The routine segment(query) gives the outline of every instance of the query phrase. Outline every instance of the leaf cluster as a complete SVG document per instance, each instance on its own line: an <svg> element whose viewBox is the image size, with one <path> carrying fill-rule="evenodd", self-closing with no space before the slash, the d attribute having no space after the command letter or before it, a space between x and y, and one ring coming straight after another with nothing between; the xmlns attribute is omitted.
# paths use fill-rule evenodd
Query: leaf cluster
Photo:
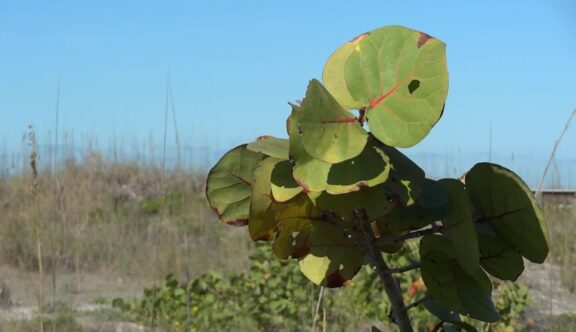
<svg viewBox="0 0 576 332"><path fill-rule="evenodd" d="M428 179L423 170L396 148L411 146L421 141L442 116L448 88L448 78L444 43L426 34L403 27L391 26L360 35L336 50L324 66L323 81L311 80L302 103L294 104L287 122L288 139L262 136L254 142L238 146L225 154L209 173L206 192L211 206L225 223L247 227L253 241L270 241L275 254L279 259L297 258L302 273L316 284L328 287L340 287L352 279L364 264L373 264L374 255L366 249L375 247L383 254L397 253L408 240L419 239L420 270L427 293L423 306L443 320L466 329L459 314L490 322L500 319L492 299L492 284L488 275L504 280L516 280L524 268L523 258L541 264L548 254L547 233L542 215L527 185L513 172L496 164L478 163L461 179ZM373 234L374 239L365 237L367 230Z"/></svg>

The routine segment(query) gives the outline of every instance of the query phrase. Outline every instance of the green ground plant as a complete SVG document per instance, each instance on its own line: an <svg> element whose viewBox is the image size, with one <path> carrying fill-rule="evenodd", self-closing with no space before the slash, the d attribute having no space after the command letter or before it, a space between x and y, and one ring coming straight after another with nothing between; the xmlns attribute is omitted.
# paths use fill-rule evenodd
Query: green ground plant
<svg viewBox="0 0 576 332"><path fill-rule="evenodd" d="M478 163L460 179L427 179L424 171L396 148L411 147L424 139L443 114L448 88L448 75L444 43L424 33L399 26L389 26L360 35L336 50L324 66L323 81L311 80L302 103L291 104L292 110L287 122L288 139L263 136L254 142L238 146L225 154L209 173L206 191L210 205L224 223L247 227L253 241L270 241L275 255L281 259L296 258L302 273L315 284L331 288L345 286L366 264L373 267L389 300L390 306L389 320L403 331L414 331L408 310L422 306L438 318L438 328L475 330L468 318L486 322L501 320L492 297L493 286L488 274L497 279L515 281L524 270L523 258L541 264L548 254L548 235L542 214L527 185L512 171L493 163ZM426 289L425 294L407 305L398 275L418 269ZM393 266L383 257L397 252L414 239L418 239L419 261L405 265Z"/></svg>
<svg viewBox="0 0 576 332"><path fill-rule="evenodd" d="M275 258L269 246L257 245L250 257L252 266L246 273L227 275L209 271L187 283L176 280L175 275L168 275L163 284L156 288L147 288L141 298L134 300L116 299L109 301L114 307L122 311L127 318L147 325L154 321L153 326L176 331L234 330L253 331L300 331L309 326L314 318L318 288L300 273L298 266ZM324 291L321 305L323 319L317 319L316 330L343 331L359 331L371 321L385 321L390 309L390 304L385 297L385 293L377 274L373 269L363 268L346 288ZM502 319L499 323L490 325L493 331L512 331L521 325L520 319L527 303L527 293L525 287L512 283L505 283L498 287L498 296L495 302L496 308ZM432 331L438 323L437 319L424 308L418 306L412 313L412 324L420 331ZM404 297L411 298L420 296L426 291L418 286L420 277L416 270L399 275L401 287L412 290ZM390 264L418 260L417 247L406 246L397 254L386 257ZM470 321L479 328L486 328L483 324ZM386 324L382 328L390 329L392 325Z"/></svg>

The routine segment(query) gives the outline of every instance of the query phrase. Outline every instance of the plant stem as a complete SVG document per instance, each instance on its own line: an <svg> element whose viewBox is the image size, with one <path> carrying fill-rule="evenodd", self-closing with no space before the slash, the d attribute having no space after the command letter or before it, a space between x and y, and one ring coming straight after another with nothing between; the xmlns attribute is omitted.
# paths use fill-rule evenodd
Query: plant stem
<svg viewBox="0 0 576 332"><path fill-rule="evenodd" d="M428 299L428 296L423 296L423 297L411 303L406 306L406 311L408 311L413 308L418 306Z"/></svg>
<svg viewBox="0 0 576 332"><path fill-rule="evenodd" d="M413 332L410 320L407 314L407 310L403 300L401 290L396 280L393 276L376 244L375 236L366 215L363 211L356 211L355 220L362 232L364 237L363 246L383 285L392 307L391 315L395 324L397 324L401 332Z"/></svg>
<svg viewBox="0 0 576 332"><path fill-rule="evenodd" d="M402 242L406 240L414 238L421 237L428 234L432 234L444 231L445 227L441 225L433 225L432 227L421 230L409 232L400 236L388 237L383 237L377 240L377 245L388 244L393 244Z"/></svg>
<svg viewBox="0 0 576 332"><path fill-rule="evenodd" d="M401 273L416 269L420 268L421 265L420 262L419 262L405 266L397 268L390 268L389 271L391 273Z"/></svg>

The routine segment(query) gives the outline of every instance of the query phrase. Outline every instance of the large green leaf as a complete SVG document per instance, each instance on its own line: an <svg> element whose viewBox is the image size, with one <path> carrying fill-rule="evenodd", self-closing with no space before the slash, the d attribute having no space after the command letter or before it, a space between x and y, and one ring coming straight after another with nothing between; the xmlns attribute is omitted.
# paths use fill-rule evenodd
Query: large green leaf
<svg viewBox="0 0 576 332"><path fill-rule="evenodd" d="M260 152L266 155L277 158L282 159L288 159L289 143L288 139L277 138L270 136L260 136L256 141L251 143L247 145L247 149L256 152Z"/></svg>
<svg viewBox="0 0 576 332"><path fill-rule="evenodd" d="M492 285L485 273L478 267L474 274L469 274L460 265L456 257L455 249L450 240L440 235L427 235L422 238L420 243L421 273L425 284L430 294L441 304L451 309L476 319L489 322L498 320L499 318L491 298Z"/></svg>
<svg viewBox="0 0 576 332"><path fill-rule="evenodd" d="M250 235L253 241L262 240L268 240L272 238L276 231L277 222L275 216L274 202L271 191L271 175L274 168L281 160L273 157L268 157L260 163L254 172L250 205L250 218L248 226Z"/></svg>
<svg viewBox="0 0 576 332"><path fill-rule="evenodd" d="M378 226L383 230L387 230L391 232L400 232L419 229L449 216L452 208L445 188L437 181L429 179L424 180L419 188L421 193L413 204L406 206L396 204L395 208L389 213L377 219Z"/></svg>
<svg viewBox="0 0 576 332"><path fill-rule="evenodd" d="M292 104L292 113L288 120L288 126L290 145L290 156L294 161L293 176L296 182L307 192L320 192L325 190L327 186L328 173L332 164L313 158L304 148L301 141L299 126L299 116L302 110L297 106Z"/></svg>
<svg viewBox="0 0 576 332"><path fill-rule="evenodd" d="M275 201L279 202L283 202L287 201L291 199L301 192L302 192L303 188L294 180L293 175L293 168L289 160L282 160L276 164L272 172L271 177L271 184L272 194Z"/></svg>
<svg viewBox="0 0 576 332"><path fill-rule="evenodd" d="M389 161L391 165L391 171L387 183L392 199L402 205L405 206L413 204L419 197L421 193L421 187L425 181L425 173L420 167L401 152L395 148L384 144L379 144L378 147L389 157Z"/></svg>
<svg viewBox="0 0 576 332"><path fill-rule="evenodd" d="M365 210L370 221L383 216L390 212L393 207L391 203L387 201L386 192L386 188L382 185L373 187L365 187L360 190L343 195L334 195L324 192L316 199L316 204L324 210L333 212L347 221L353 222L354 210Z"/></svg>
<svg viewBox="0 0 576 332"><path fill-rule="evenodd" d="M442 114L448 88L448 76L444 43L424 33L399 26L387 26L358 36L335 51L328 60L324 68L323 81L329 92L347 109L365 109L367 121L371 131L379 140L391 146L408 147L414 145L423 139L439 119Z"/></svg>
<svg viewBox="0 0 576 332"><path fill-rule="evenodd" d="M370 139L361 154L351 159L332 165L328 173L327 192L331 194L342 194L356 191L363 187L370 187L381 184L388 179L390 169L389 158L385 155L383 151L371 143Z"/></svg>
<svg viewBox="0 0 576 332"><path fill-rule="evenodd" d="M273 245L273 250L277 257L284 259L291 257L298 258L305 256L310 252L312 244L312 238L317 234L316 228L322 228L326 222L322 220L323 211L316 207L312 203L306 195L300 195L287 203L277 212L275 217L277 222L278 234Z"/></svg>
<svg viewBox="0 0 576 332"><path fill-rule="evenodd" d="M300 260L300 268L303 274L309 279L316 284L332 288L342 286L356 275L362 266L364 259L363 255L360 251L349 239L345 238L337 228L326 222L320 221L314 228L310 236L311 249L309 254Z"/></svg>
<svg viewBox="0 0 576 332"><path fill-rule="evenodd" d="M521 255L516 248L498 236L488 224L478 224L476 227L480 249L480 263L486 272L499 279L506 280L516 281L524 269L524 263Z"/></svg>
<svg viewBox="0 0 576 332"><path fill-rule="evenodd" d="M246 149L246 145L240 145L223 155L216 165L211 169L208 175L206 189L207 198L211 207L218 215L221 220L232 225L246 225L248 221L252 179L253 173L264 156L260 153L250 151Z"/></svg>
<svg viewBox="0 0 576 332"><path fill-rule="evenodd" d="M529 260L536 263L543 263L549 251L547 237L547 230L543 216L528 186L513 172L501 166L489 163L478 163L467 174L465 180L468 193L478 215L477 223L488 223L498 235L519 249L520 253Z"/></svg>
<svg viewBox="0 0 576 332"><path fill-rule="evenodd" d="M311 80L301 107L301 112L299 116L299 132L301 136L301 142L307 152L314 158L330 163L338 163L356 156L361 153L364 148L368 136L354 115L343 109L318 80Z"/></svg>
<svg viewBox="0 0 576 332"><path fill-rule="evenodd" d="M472 218L472 208L470 203L463 183L454 179L443 179L439 181L444 187L448 194L451 205L451 212L447 217L442 219L443 224L447 230L446 234L453 244L460 266L470 274L475 273L479 266L479 252L478 241Z"/></svg>

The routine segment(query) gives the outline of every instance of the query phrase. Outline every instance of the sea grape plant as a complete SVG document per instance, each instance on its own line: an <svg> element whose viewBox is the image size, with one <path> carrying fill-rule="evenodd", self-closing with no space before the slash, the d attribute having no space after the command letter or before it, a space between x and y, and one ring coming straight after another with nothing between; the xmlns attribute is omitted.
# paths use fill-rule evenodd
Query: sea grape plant
<svg viewBox="0 0 576 332"><path fill-rule="evenodd" d="M448 75L444 43L427 34L400 26L387 26L361 35L344 44L331 55L324 67L323 82L311 79L303 101L293 104L286 124L288 138L261 136L254 142L238 146L225 154L209 172L206 189L210 205L223 222L237 226L246 226L253 241L271 241L273 250L279 259L297 259L303 274L314 283L327 287L341 287L354 277L364 264L374 267L387 293L392 309L389 317L403 331L413 331L407 310L421 304L447 325L468 330L474 329L460 320L460 314L490 323L499 319L492 300L492 278L515 281L524 270L524 259L541 264L548 254L547 227L529 188L513 171L492 163L478 163L460 179L429 179L420 167L396 148L411 147L424 139L443 114L448 90ZM428 295L410 304L404 303L402 292L393 274L419 268ZM398 252L405 242L419 240L420 263L402 267L388 266L382 256Z"/></svg>

